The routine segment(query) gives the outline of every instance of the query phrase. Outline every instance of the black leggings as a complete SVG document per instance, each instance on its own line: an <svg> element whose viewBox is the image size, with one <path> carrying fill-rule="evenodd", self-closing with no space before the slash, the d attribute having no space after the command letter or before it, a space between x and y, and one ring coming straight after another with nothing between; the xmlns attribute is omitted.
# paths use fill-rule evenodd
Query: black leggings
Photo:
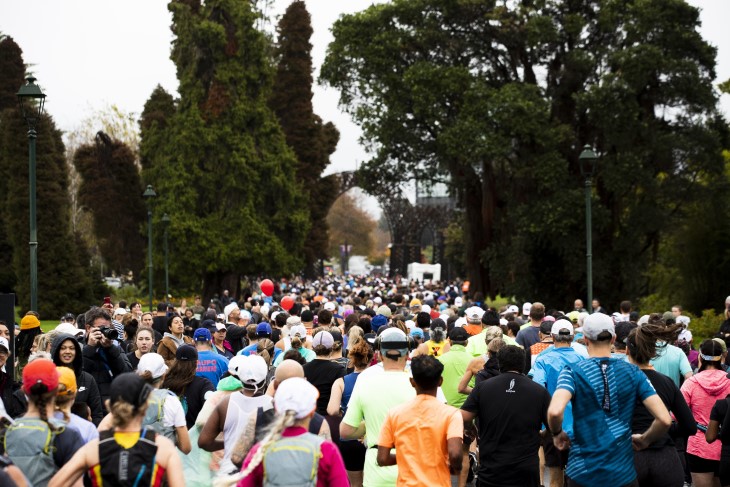
<svg viewBox="0 0 730 487"><path fill-rule="evenodd" d="M682 487L684 483L684 470L675 446L666 446L660 449L647 449L640 451L634 452L634 462L637 475L637 479L639 487Z"/></svg>

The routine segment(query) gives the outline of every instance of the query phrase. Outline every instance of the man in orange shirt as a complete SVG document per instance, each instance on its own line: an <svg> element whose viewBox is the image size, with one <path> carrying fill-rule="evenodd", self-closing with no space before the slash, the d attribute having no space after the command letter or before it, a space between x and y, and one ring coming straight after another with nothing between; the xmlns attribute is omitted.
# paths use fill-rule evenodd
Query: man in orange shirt
<svg viewBox="0 0 730 487"><path fill-rule="evenodd" d="M424 486L424 479L428 479L428 485L447 487L451 486L451 473L458 475L462 467L463 421L459 410L440 402L436 397L438 387L442 384L443 365L433 356L415 356L411 362L412 377L410 381L417 393L416 398L391 410L382 425L378 442L377 462L379 466L398 465L397 487ZM435 456L422 454L425 452L441 452ZM395 453L390 452L395 447Z"/></svg>

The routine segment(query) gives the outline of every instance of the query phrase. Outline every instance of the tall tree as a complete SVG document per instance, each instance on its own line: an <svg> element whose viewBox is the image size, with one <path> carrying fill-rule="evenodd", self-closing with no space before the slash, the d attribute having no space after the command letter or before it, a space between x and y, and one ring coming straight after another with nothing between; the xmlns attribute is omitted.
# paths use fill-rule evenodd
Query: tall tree
<svg viewBox="0 0 730 487"><path fill-rule="evenodd" d="M204 294L209 297L225 288L235 294L240 288L240 275L262 273L277 274L294 272L301 268L303 240L309 229L309 216L304 205L306 201L296 174L296 158L288 147L275 115L268 106L273 78L269 39L253 27L259 15L250 3L227 0L199 1L172 1L174 42L171 56L177 66L180 100L165 132L162 148L147 152L147 138L142 139L142 153L151 157L144 172L145 181L152 184L159 195L154 219L158 220L166 212L172 220L170 228L171 277L182 285L198 288L203 280Z"/></svg>
<svg viewBox="0 0 730 487"><path fill-rule="evenodd" d="M696 181L699 174L716 175L722 172L715 94L712 87L715 51L699 36L699 11L682 0L504 3L491 0L472 1L395 0L340 19L332 29L335 37L322 70L323 80L341 91L341 102L362 127L375 155L365 167L371 187L391 179L418 177L419 181L445 173L464 210L464 239L467 273L475 290L562 303L585 291L582 188L577 156L584 142L595 146L602 155L594 198L594 288L608 302L639 296L647 291L646 271L665 232L682 214L683 206L698 195Z"/></svg>
<svg viewBox="0 0 730 487"><path fill-rule="evenodd" d="M71 230L68 192L68 177L61 132L56 127L49 115L43 115L37 127L37 175L38 283L38 298L39 312L43 318L56 318L65 312L83 310L93 302L92 283L87 262L80 262L78 243ZM0 165L6 168L8 176L7 186L14 189L7 193L7 204L3 219L6 223L12 247L12 262L17 280L15 289L22 312L30 308L30 291L28 235L29 222L27 142L25 122L15 107L2 112Z"/></svg>
<svg viewBox="0 0 730 487"><path fill-rule="evenodd" d="M373 231L377 225L376 221L363 209L360 200L349 193L345 193L334 202L327 216L327 223L331 230L329 236L328 249L328 257L340 257L340 246L346 242L353 246L350 255L369 255L373 249Z"/></svg>
<svg viewBox="0 0 730 487"><path fill-rule="evenodd" d="M310 213L311 227L304 244L305 275L312 277L317 274L316 262L326 257L328 237L327 213L338 194L337 188L327 188L321 176L329 163L329 157L335 150L340 134L331 122L324 124L319 116L314 113L312 103L312 76L311 39L312 33L311 18L304 1L295 1L290 4L278 25L278 64L270 104L278 118L288 143L298 158L297 178L302 184L307 200L307 207Z"/></svg>
<svg viewBox="0 0 730 487"><path fill-rule="evenodd" d="M20 47L15 42L12 37L8 36L0 38L0 113L7 109L11 109L17 107L17 100L16 93L24 81L25 68ZM12 260L12 247L9 241L5 218L0 223L0 292L11 292L16 281ZM5 214L8 176L8 167L3 163L0 167L0 214ZM0 120L0 126L2 126L2 120Z"/></svg>
<svg viewBox="0 0 730 487"><path fill-rule="evenodd" d="M157 85L145 104L139 122L139 127L140 137L143 142L140 146L140 154L141 164L143 169L150 169L150 165L155 158L156 151L165 145L163 139L167 131L168 125L172 117L175 113L176 108L174 99L161 85Z"/></svg>
<svg viewBox="0 0 730 487"><path fill-rule="evenodd" d="M74 165L82 179L78 196L80 204L93 214L93 227L103 257L110 269L120 274L131 270L138 277L144 261L144 239L140 231L146 213L142 196L143 189L132 150L125 144L118 140L114 140L100 130L96 135L94 144L83 145L77 149L74 158Z"/></svg>

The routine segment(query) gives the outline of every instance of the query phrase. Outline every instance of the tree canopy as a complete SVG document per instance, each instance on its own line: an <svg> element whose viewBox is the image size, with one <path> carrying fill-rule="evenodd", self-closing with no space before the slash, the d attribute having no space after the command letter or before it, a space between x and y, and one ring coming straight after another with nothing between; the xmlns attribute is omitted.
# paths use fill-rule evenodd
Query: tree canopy
<svg viewBox="0 0 730 487"><path fill-rule="evenodd" d="M609 301L646 295L651 284L646 271L657 258L658 245L702 193L698 180L723 176L722 149L727 125L717 113L717 94L713 88L715 51L698 33L699 13L683 0L624 0L576 2L549 1L506 3L487 0L393 0L341 18L333 28L334 39L322 69L322 80L340 91L340 102L360 125L374 157L363 168L370 184L413 178L447 181L464 210L465 265L474 291L567 303L585 291L583 184L577 157L583 144L591 144L601 154L593 193L594 293Z"/></svg>

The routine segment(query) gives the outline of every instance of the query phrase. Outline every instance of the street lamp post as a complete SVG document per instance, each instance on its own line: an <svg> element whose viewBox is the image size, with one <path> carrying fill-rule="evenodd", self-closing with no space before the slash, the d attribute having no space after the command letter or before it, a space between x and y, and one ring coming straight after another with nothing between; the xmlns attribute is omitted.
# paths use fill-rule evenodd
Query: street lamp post
<svg viewBox="0 0 730 487"><path fill-rule="evenodd" d="M590 145L586 144L579 156L580 169L585 181L585 197L586 219L586 264L587 294L588 308L589 312L593 312L593 302L592 263L592 211L591 207L592 185L592 179L597 163L598 157Z"/></svg>
<svg viewBox="0 0 730 487"><path fill-rule="evenodd" d="M37 245L36 196L36 126L42 115L46 95L41 90L39 86L35 84L36 78L29 75L26 79L26 84L22 85L17 93L20 111L28 126L29 156L29 214L30 236L29 242L30 260L30 310L38 311L37 300L38 289L37 270Z"/></svg>
<svg viewBox="0 0 730 487"><path fill-rule="evenodd" d="M161 220L164 230L164 255L165 277L165 300L167 300L169 296L169 260L168 237L168 228L171 220L170 219L166 212Z"/></svg>
<svg viewBox="0 0 730 487"><path fill-rule="evenodd" d="M147 205L148 227L148 279L149 301L149 311L153 312L153 273L152 250L152 201L157 196L151 185L148 185L143 195Z"/></svg>

